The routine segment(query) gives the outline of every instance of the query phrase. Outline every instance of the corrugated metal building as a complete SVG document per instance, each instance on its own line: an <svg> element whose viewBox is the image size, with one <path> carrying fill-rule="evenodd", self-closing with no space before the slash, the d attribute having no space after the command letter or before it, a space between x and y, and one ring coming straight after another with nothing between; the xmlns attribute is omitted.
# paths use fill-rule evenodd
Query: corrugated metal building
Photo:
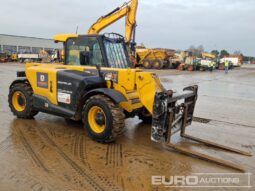
<svg viewBox="0 0 255 191"><path fill-rule="evenodd" d="M38 38L34 37L18 36L12 35L0 34L0 52L13 53L39 53L40 50L43 49L47 51L49 50L58 49L62 49L63 47L64 46L60 43L55 43L54 40L50 39Z"/></svg>

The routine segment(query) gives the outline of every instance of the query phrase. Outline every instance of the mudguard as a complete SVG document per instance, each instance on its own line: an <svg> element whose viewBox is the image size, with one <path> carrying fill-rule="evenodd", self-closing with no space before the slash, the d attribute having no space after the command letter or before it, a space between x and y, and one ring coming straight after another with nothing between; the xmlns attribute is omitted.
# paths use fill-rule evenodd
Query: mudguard
<svg viewBox="0 0 255 191"><path fill-rule="evenodd" d="M103 88L97 88L99 89L95 89L90 91L85 94L83 98L85 99L85 100L94 95L98 94L102 94L108 97L113 101L114 101L114 103L118 104L122 102L126 102L127 100L124 95L117 91L113 89Z"/></svg>
<svg viewBox="0 0 255 191"><path fill-rule="evenodd" d="M29 83L27 79L28 78L19 78L15 80L11 83L10 88L15 84L20 83Z"/></svg>

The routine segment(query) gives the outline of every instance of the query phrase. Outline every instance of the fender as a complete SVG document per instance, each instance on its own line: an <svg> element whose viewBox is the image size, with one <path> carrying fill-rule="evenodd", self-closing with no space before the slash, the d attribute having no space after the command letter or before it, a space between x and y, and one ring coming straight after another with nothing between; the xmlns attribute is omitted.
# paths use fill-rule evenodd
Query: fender
<svg viewBox="0 0 255 191"><path fill-rule="evenodd" d="M124 95L117 91L112 89L104 88L97 88L99 89L95 89L88 92L83 96L83 100L87 100L90 97L97 94L102 94L108 97L113 101L114 101L114 103L118 104L122 102L126 102L127 100Z"/></svg>
<svg viewBox="0 0 255 191"><path fill-rule="evenodd" d="M10 86L9 88L10 88L14 85L18 83L28 83L29 84L28 80L26 79L28 78L19 78L15 80L14 80Z"/></svg>

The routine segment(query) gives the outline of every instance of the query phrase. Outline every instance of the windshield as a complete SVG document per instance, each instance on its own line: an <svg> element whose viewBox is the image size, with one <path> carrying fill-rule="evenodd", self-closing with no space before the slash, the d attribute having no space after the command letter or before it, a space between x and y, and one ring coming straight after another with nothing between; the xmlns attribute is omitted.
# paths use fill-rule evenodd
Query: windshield
<svg viewBox="0 0 255 191"><path fill-rule="evenodd" d="M106 55L110 66L112 68L128 68L129 66L129 58L125 51L126 51L125 46L124 48L125 44L124 45L123 41L117 41L109 39L105 39L104 42L105 47L106 51Z"/></svg>
<svg viewBox="0 0 255 191"><path fill-rule="evenodd" d="M86 51L89 56L89 61L86 65L90 66L94 66L98 65L102 67L104 64L99 43L96 37L81 36L78 38L71 38L67 40L66 59L66 64L69 65L81 65L81 53L85 51Z"/></svg>

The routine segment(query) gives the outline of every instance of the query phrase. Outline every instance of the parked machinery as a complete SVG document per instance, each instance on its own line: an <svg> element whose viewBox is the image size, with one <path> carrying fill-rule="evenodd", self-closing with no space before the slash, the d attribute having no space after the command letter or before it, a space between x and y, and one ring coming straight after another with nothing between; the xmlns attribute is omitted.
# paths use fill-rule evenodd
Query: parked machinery
<svg viewBox="0 0 255 191"><path fill-rule="evenodd" d="M157 69L170 68L171 66L171 59L169 59L173 57L175 51L174 50L162 49L159 48L155 49L150 49L140 46L138 46L137 48L136 46L137 65L138 66L142 66L147 69Z"/></svg>
<svg viewBox="0 0 255 191"><path fill-rule="evenodd" d="M8 54L3 52L0 52L0 62L7 62L9 58L8 59Z"/></svg>

